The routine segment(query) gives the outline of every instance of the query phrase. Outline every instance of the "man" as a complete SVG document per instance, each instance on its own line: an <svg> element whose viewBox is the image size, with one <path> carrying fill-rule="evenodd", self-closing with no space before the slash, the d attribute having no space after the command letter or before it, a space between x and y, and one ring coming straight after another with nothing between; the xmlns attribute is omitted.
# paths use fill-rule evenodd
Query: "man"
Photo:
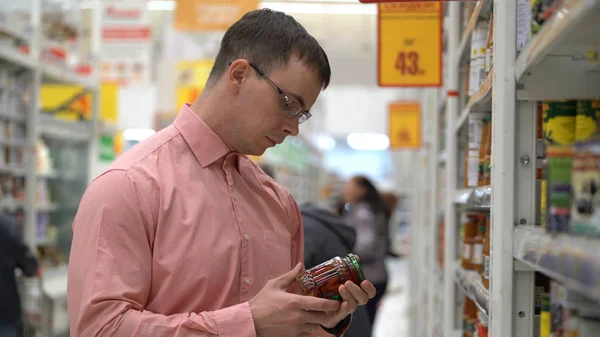
<svg viewBox="0 0 600 337"><path fill-rule="evenodd" d="M74 235L69 267L68 307L72 337L145 336L159 337L208 336L237 337L276 337L320 335L341 335L349 324L352 311L375 296L375 288L368 280L359 285L349 282L339 288L343 302L294 294L294 278L301 271L303 256L303 231L299 210L291 195L265 175L246 155L260 155L267 149L298 133L298 124L310 118L309 110L330 79L330 69L326 54L312 36L290 16L268 10L257 10L249 13L227 30L203 93L194 103L183 107L173 124L132 148L91 183L83 197L73 225Z"/></svg>
<svg viewBox="0 0 600 337"><path fill-rule="evenodd" d="M25 276L32 277L37 274L38 264L36 259L31 251L24 241L21 234L17 223L11 218L4 215L0 215L0 322L0 337L17 337L21 318L21 303L15 276L15 269L20 269Z"/></svg>

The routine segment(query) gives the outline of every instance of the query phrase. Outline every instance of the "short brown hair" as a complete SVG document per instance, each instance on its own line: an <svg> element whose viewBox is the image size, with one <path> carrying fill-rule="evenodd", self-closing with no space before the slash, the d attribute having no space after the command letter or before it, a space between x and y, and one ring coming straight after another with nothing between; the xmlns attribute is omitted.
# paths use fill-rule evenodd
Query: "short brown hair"
<svg viewBox="0 0 600 337"><path fill-rule="evenodd" d="M222 77L230 63L241 57L256 65L267 74L276 68L286 66L292 56L304 62L311 70L318 72L323 90L330 84L331 71L327 55L315 38L310 35L301 24L292 17L284 13L267 9L251 11L247 13L227 30L221 42L220 48L207 83L209 87Z"/></svg>

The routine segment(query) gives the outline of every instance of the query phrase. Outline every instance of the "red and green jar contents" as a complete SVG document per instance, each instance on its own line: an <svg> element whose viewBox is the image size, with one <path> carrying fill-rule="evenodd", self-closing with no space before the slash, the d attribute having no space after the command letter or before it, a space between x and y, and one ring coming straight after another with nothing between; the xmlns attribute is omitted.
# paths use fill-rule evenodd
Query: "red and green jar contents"
<svg viewBox="0 0 600 337"><path fill-rule="evenodd" d="M296 278L296 282L299 288L304 295L313 296L317 297L342 301L342 297L339 293L339 287L348 281L351 281L358 285L365 279L358 258L352 253L345 257L336 257L301 273Z"/></svg>

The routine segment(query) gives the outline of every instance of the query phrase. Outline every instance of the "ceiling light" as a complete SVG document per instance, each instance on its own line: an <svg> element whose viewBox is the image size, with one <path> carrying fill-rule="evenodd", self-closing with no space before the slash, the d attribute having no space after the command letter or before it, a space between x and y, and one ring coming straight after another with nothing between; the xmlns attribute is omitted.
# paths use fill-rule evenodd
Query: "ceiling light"
<svg viewBox="0 0 600 337"><path fill-rule="evenodd" d="M335 139L329 136L325 135L320 135L316 137L316 143L318 148L323 151L327 151L332 150L335 148L336 144Z"/></svg>
<svg viewBox="0 0 600 337"><path fill-rule="evenodd" d="M366 151L381 151L389 149L389 140L388 136L384 134L374 133L352 133L347 136L347 140L348 144L353 150Z"/></svg>

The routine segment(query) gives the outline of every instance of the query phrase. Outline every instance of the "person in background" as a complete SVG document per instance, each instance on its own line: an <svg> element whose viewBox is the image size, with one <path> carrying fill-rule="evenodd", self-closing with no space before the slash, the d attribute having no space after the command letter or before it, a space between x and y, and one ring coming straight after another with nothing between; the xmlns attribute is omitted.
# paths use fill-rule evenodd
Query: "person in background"
<svg viewBox="0 0 600 337"><path fill-rule="evenodd" d="M21 301L18 290L15 274L15 269L20 269L26 277L32 277L37 275L38 267L38 263L32 252L24 241L20 232L18 224L10 217L0 214L0 337L17 337L22 316L21 305Z"/></svg>
<svg viewBox="0 0 600 337"><path fill-rule="evenodd" d="M298 294L294 279L302 271L304 234L300 211L291 194L263 173L247 155L260 156L268 149L299 133L299 124L311 118L310 110L320 93L330 83L331 71L327 56L317 41L291 15L267 9L249 11L225 32L211 72L202 92L193 103L183 105L174 122L126 152L89 184L82 198L73 223L73 242L69 260L68 287L70 337L188 337L281 337L342 335L351 323L351 313L375 296L375 287L367 280L358 285L348 281L339 287L343 302Z"/></svg>
<svg viewBox="0 0 600 337"><path fill-rule="evenodd" d="M360 256L365 275L369 275L369 279L373 282L378 293L366 306L372 324L374 324L377 308L387 286L388 276L385 263L385 259L389 251L389 218L386 206L380 194L372 182L364 176L355 176L344 184L342 195L344 200L347 204L347 211L345 216L349 225L356 230L357 238L354 250L356 254Z"/></svg>
<svg viewBox="0 0 600 337"><path fill-rule="evenodd" d="M386 215L388 218L388 227L387 231L388 235L388 255L394 258L400 257L399 253L398 255L392 248L390 227L395 230L397 224L394 222L397 220L394 216L397 212L398 204L399 200L398 196L394 193L390 191L383 191L380 193L384 203L386 207Z"/></svg>
<svg viewBox="0 0 600 337"><path fill-rule="evenodd" d="M351 253L355 243L356 237L356 233L354 229L346 224L342 217L325 208L316 205L312 203L304 203L300 207L304 229L304 258L305 268L309 269L321 263L329 260L337 256L343 257ZM344 337L367 337L371 336L371 326L370 319L365 307L360 307L353 313L351 325L344 335ZM260 166L265 173L275 180L274 172L271 166L265 163L261 163Z"/></svg>

